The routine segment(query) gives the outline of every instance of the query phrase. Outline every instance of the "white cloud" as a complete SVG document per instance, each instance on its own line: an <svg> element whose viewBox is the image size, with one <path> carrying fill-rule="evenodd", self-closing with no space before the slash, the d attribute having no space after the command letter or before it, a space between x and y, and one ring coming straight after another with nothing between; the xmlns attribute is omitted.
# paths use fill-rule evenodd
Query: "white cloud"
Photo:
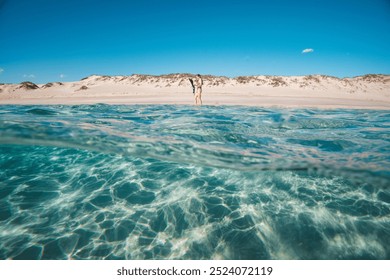
<svg viewBox="0 0 390 280"><path fill-rule="evenodd" d="M27 74L29 75L25 74L22 76L25 78L35 78L35 75L33 74Z"/></svg>
<svg viewBox="0 0 390 280"><path fill-rule="evenodd" d="M309 53L314 52L314 49L310 48L306 48L308 49L305 49L301 52L304 53Z"/></svg>
<svg viewBox="0 0 390 280"><path fill-rule="evenodd" d="M1 75L4 71L4 69L2 68L0 68L0 73Z"/></svg>
<svg viewBox="0 0 390 280"><path fill-rule="evenodd" d="M61 74L58 76L62 79L67 76L65 74Z"/></svg>

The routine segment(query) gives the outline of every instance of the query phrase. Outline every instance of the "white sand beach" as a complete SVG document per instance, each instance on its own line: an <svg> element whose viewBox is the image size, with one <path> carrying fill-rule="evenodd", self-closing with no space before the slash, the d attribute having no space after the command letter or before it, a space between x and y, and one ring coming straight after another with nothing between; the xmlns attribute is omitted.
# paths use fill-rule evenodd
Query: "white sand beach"
<svg viewBox="0 0 390 280"><path fill-rule="evenodd" d="M323 75L295 76L244 76L232 78L206 75L202 77L204 81L202 100L204 105L239 105L270 107L337 108L390 109L390 75L368 75L342 79ZM0 84L0 104L92 104L96 103L119 104L185 104L190 105L194 103L191 85L188 79L194 76L189 74L174 74L157 76L136 74L129 76L103 76L93 75L76 82L57 82L36 85L32 83L10 84Z"/></svg>

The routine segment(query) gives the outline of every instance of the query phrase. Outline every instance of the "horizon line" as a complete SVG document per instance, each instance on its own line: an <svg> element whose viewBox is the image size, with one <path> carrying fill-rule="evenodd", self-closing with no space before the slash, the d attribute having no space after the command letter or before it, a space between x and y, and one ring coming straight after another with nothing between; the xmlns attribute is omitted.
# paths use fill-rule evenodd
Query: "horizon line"
<svg viewBox="0 0 390 280"><path fill-rule="evenodd" d="M296 75L267 75L263 74L257 75L247 75L231 76L208 74L200 74L201 76L214 78L221 78L234 79L246 77L250 78L251 77L257 77L261 76L268 77L300 77L315 76L335 78L340 80L347 79L351 79L360 77L375 76L390 76L390 74L376 73L361 74L363 75L351 76L339 77L331 75L323 74L318 74ZM0 85L11 84L16 84L29 83L38 84L59 83L63 83L76 82L84 80L89 78L93 76L104 77L129 77L137 75L141 76L160 77L164 77L169 78L167 77L176 75L191 76L195 76L200 73L192 74L194 73L179 73L157 74L147 74L133 73L129 75L113 75L93 74L89 75L78 80L66 81L52 81L40 83L41 82L33 82L30 80L26 80L18 83L14 83L0 82Z"/></svg>

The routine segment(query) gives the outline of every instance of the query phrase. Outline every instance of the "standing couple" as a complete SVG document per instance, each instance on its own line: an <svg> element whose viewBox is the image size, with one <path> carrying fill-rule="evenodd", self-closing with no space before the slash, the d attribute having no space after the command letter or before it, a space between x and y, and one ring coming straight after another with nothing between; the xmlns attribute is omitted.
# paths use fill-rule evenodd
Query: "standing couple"
<svg viewBox="0 0 390 280"><path fill-rule="evenodd" d="M189 79L191 83L193 90L193 91L195 98L195 105L202 105L202 101L201 97L202 93L203 80L200 74L197 74L195 80L191 79Z"/></svg>

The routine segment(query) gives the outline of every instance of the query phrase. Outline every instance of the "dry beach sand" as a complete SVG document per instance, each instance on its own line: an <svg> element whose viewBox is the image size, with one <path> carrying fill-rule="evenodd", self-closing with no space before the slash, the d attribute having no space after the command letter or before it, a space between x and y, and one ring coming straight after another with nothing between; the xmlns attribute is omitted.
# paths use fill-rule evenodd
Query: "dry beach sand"
<svg viewBox="0 0 390 280"><path fill-rule="evenodd" d="M323 75L295 76L243 76L233 78L205 75L204 78L203 97L204 105L239 105L271 107L338 108L390 109L390 75L368 75L342 79ZM194 100L191 87L188 78L195 76L188 74L173 74L157 76L135 74L130 76L103 76L93 75L76 82L57 82L36 85L29 82L18 84L0 84L0 104L92 104L96 103L121 104L193 104Z"/></svg>

